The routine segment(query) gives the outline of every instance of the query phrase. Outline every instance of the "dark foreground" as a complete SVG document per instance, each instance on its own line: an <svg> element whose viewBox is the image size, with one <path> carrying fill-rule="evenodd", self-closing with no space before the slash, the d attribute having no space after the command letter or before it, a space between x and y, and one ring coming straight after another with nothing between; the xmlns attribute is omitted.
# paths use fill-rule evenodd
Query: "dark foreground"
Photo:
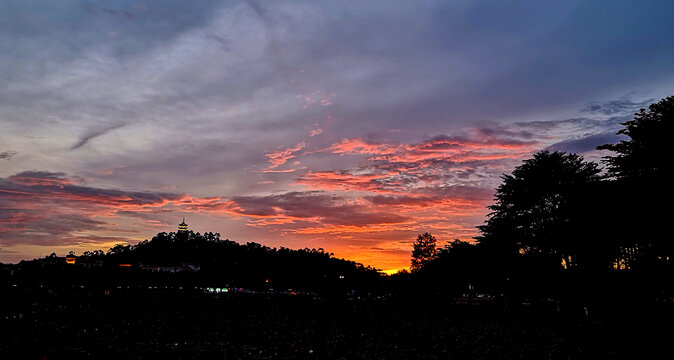
<svg viewBox="0 0 674 360"><path fill-rule="evenodd" d="M528 306L501 308L489 305L452 305L408 299L342 299L326 300L307 295L204 294L196 292L171 292L153 291L104 294L30 295L4 296L0 322L0 359L104 358L125 359L192 358L225 359L571 359L654 358L671 338L671 331L655 331L658 324L672 317L664 313L662 318L638 319L633 317L608 323L567 316L547 308Z"/></svg>

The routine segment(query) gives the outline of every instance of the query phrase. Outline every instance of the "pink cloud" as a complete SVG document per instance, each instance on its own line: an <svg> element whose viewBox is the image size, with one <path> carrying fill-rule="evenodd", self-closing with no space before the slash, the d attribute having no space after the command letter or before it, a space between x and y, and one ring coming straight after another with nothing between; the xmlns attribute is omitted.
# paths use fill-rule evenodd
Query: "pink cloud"
<svg viewBox="0 0 674 360"><path fill-rule="evenodd" d="M295 146L269 153L265 155L268 159L271 165L264 170L272 170L284 164L289 160L295 157L297 152L305 148L308 145L304 142L297 143Z"/></svg>

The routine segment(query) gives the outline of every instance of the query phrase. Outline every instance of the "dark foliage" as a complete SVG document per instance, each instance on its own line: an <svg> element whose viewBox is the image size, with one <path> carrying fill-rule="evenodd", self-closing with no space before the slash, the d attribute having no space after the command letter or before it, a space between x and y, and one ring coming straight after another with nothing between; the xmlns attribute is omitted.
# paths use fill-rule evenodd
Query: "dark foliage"
<svg viewBox="0 0 674 360"><path fill-rule="evenodd" d="M656 103L650 105L648 110L642 108L633 119L621 124L625 127L617 132L630 138L615 144L607 144L597 148L614 151L615 155L606 156L604 160L608 166L608 170L610 174L621 180L640 182L663 181L667 175L672 173L673 167L671 141L671 137L674 132L674 96L670 96Z"/></svg>
<svg viewBox="0 0 674 360"><path fill-rule="evenodd" d="M427 263L434 258L437 252L436 246L437 239L429 233L425 233L420 235L419 235L416 241L413 245L413 249L411 257L411 266L410 268L413 273L419 270Z"/></svg>
<svg viewBox="0 0 674 360"><path fill-rule="evenodd" d="M673 154L670 137L674 131L674 96L670 96L656 103L650 105L648 110L642 108L633 119L622 124L624 128L617 133L630 137L615 144L604 145L597 148L614 151L615 155L606 156L604 160L607 165L609 173L615 180L611 184L613 198L607 202L607 212L613 221L613 225L620 230L615 236L620 245L619 250L624 261L629 267L655 273L672 266L674 259L674 244L665 225L669 220L672 204L670 175L673 169Z"/></svg>
<svg viewBox="0 0 674 360"><path fill-rule="evenodd" d="M65 285L75 280L90 285L97 282L101 286L119 285L128 286L149 285L199 287L237 287L255 290L297 290L342 293L353 290L376 289L381 275L374 269L354 262L336 258L322 249L307 249L272 248L253 242L240 244L233 241L220 239L220 235L216 233L199 234L190 231L183 233L159 233L150 241L146 240L134 245L117 244L105 253L100 250L83 254L76 265L66 265L63 259L55 256L20 263L17 267L17 275L26 281ZM172 268L180 271L164 271Z"/></svg>
<svg viewBox="0 0 674 360"><path fill-rule="evenodd" d="M669 97L640 112L618 133L631 137L618 144L599 147L615 151L617 155L605 157L609 177L603 177L597 164L585 161L579 155L544 151L535 154L503 178L503 182L497 189L494 204L484 225L478 227L481 233L476 244L454 241L438 251L437 255L412 274L399 276L399 280L407 277L411 288L433 296L443 294L454 297L455 301L476 302L479 294L487 294L504 306L527 304L550 307L573 318L592 318L596 321L627 320L643 309L663 304L671 304L674 297L674 244L666 227L671 203L668 175L671 167L671 154L666 137L670 136L674 97Z"/></svg>
<svg viewBox="0 0 674 360"><path fill-rule="evenodd" d="M564 261L567 267L577 265L582 248L589 245L584 236L584 220L577 211L586 204L586 198L580 194L589 194L591 188L601 180L598 165L592 162L587 162L581 157L575 154L543 151L538 153L515 168L511 175L503 175L503 182L497 189L495 197L496 203L489 207L492 211L485 225L478 227L483 234L478 239L479 243L487 247L492 247L506 257L512 258L520 254L529 254L549 259L557 263Z"/></svg>

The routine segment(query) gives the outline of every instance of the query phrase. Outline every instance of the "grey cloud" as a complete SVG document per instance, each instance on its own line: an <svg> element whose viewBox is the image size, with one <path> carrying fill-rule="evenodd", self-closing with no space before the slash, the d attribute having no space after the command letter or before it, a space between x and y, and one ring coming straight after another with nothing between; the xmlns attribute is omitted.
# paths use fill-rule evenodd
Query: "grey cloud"
<svg viewBox="0 0 674 360"><path fill-rule="evenodd" d="M83 134L77 142L69 150L74 150L80 148L84 146L91 140L97 137L103 136L111 131L115 130L127 125L128 124L122 123L118 123L120 124L115 124L101 128L96 129L92 129Z"/></svg>
<svg viewBox="0 0 674 360"><path fill-rule="evenodd" d="M612 115L629 113L633 113L641 108L647 108L649 104L653 103L655 99L650 98L642 101L635 101L628 95L620 98L620 99L603 102L592 102L585 105L581 110L592 113L600 113L606 115Z"/></svg>
<svg viewBox="0 0 674 360"><path fill-rule="evenodd" d="M18 205L31 199L43 199L47 201L58 201L69 203L69 207L76 208L78 202L82 208L89 208L93 206L109 206L114 210L115 206L130 205L145 205L160 204L165 200L178 200L184 195L161 192L137 191L129 191L77 185L63 173L58 173L42 171L28 171L13 175L5 179L0 178L0 190L5 191L5 196L0 202L0 207L10 207L14 204Z"/></svg>
<svg viewBox="0 0 674 360"><path fill-rule="evenodd" d="M0 159L7 160L12 160L10 159L18 153L15 151L3 151L5 152L0 152Z"/></svg>
<svg viewBox="0 0 674 360"><path fill-rule="evenodd" d="M20 178L26 178L44 180L66 180L67 174L63 172L39 171L32 170L28 171L24 171L14 175L10 177L15 179Z"/></svg>
<svg viewBox="0 0 674 360"><path fill-rule="evenodd" d="M82 241L110 241L122 238L103 236L95 232L120 231L130 233L135 230L118 229L116 225L106 220L112 213L116 216L129 216L147 218L154 208L161 209L167 201L182 199L183 195L157 192L128 191L76 185L65 173L42 171L27 171L0 179L0 244L7 245L26 243L37 245L73 244ZM81 235L80 232L87 232L89 235Z"/></svg>
<svg viewBox="0 0 674 360"><path fill-rule="evenodd" d="M553 144L545 149L548 150L561 151L580 154L591 151L596 150L597 146L607 144L613 144L625 139L625 136L618 135L614 132L606 132L602 133L596 134L576 139L569 139Z"/></svg>
<svg viewBox="0 0 674 360"><path fill-rule="evenodd" d="M346 202L348 198L315 191L293 192L264 196L257 196L235 197L231 199L243 209L242 214L254 216L288 216L306 219L321 218L321 224L346 225L362 226L371 224L392 223L399 223L405 221L405 217L395 214L373 211L358 205L353 205Z"/></svg>
<svg viewBox="0 0 674 360"><path fill-rule="evenodd" d="M66 245L73 244L83 241L90 241L96 235L88 236L74 235L83 231L93 231L111 229L113 225L105 221L93 218L87 211L68 210L61 208L55 208L53 201L39 201L27 195L23 200L29 202L16 201L16 198L6 197L15 201L0 201L0 220L2 224L0 228L0 244L7 246L18 244L45 245ZM0 190L7 190L4 185L0 180Z"/></svg>
<svg viewBox="0 0 674 360"><path fill-rule="evenodd" d="M118 10L100 7L93 4L88 3L84 5L85 9L92 12L100 12L113 15L118 15L123 16L130 20L135 20L136 18L130 11L124 10Z"/></svg>
<svg viewBox="0 0 674 360"><path fill-rule="evenodd" d="M622 119L626 119L629 117L613 117L607 120L587 117L579 117L574 118L555 120L537 121L517 122L512 125L531 129L540 133L540 131L551 131L563 127L569 127L581 131L586 131L591 129L611 127L616 126Z"/></svg>
<svg viewBox="0 0 674 360"><path fill-rule="evenodd" d="M546 138L558 139L575 139L605 133L615 133L622 127L621 124L631 119L632 115L616 115L607 118L603 116L601 117L582 117L557 120L520 122L513 124L514 127L525 129L536 134L536 137L542 140Z"/></svg>
<svg viewBox="0 0 674 360"><path fill-rule="evenodd" d="M507 129L505 126L494 125L489 127L480 127L476 130L485 135L502 138L521 139L528 140L537 138L534 132L527 130L519 130Z"/></svg>

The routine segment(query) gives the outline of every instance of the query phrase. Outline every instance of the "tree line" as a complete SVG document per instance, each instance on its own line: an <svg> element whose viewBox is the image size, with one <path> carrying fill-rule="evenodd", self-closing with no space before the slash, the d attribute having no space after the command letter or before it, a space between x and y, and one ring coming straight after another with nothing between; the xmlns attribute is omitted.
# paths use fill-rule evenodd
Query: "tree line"
<svg viewBox="0 0 674 360"><path fill-rule="evenodd" d="M296 290L324 293L345 292L352 289L361 290L376 288L380 280L380 276L376 269L351 261L337 258L323 249L292 249L284 247L275 248L252 242L242 244L223 238L217 233L179 232L160 232L151 239L142 241L137 244L117 244L107 250L87 251L77 258L74 265L68 265L64 259L53 254L43 258L30 261L23 261L12 267L14 281L22 280L26 288L67 288L74 284L86 284L86 288L102 288L164 286L187 288L203 287L244 288L251 290L273 290L277 291ZM10 280L0 271L0 284Z"/></svg>
<svg viewBox="0 0 674 360"><path fill-rule="evenodd" d="M503 175L485 223L478 227L479 234L473 243L456 240L438 249L436 240L429 232L418 236L412 253L411 272L418 279L430 280L431 287L448 286L456 290L476 286L498 292L505 292L516 289L548 295L563 292L564 286L572 287L571 278L581 278L573 284L584 283L587 288L598 282L610 282L621 276L623 286L625 278L636 279L633 283L649 284L653 296L672 296L671 276L674 272L674 243L667 224L671 217L672 191L669 176L672 166L671 136L674 119L674 96L670 96L641 110L617 132L625 138L618 143L602 145L596 149L612 151L602 159L605 168L576 154L557 151L541 151L524 161L509 174Z"/></svg>

